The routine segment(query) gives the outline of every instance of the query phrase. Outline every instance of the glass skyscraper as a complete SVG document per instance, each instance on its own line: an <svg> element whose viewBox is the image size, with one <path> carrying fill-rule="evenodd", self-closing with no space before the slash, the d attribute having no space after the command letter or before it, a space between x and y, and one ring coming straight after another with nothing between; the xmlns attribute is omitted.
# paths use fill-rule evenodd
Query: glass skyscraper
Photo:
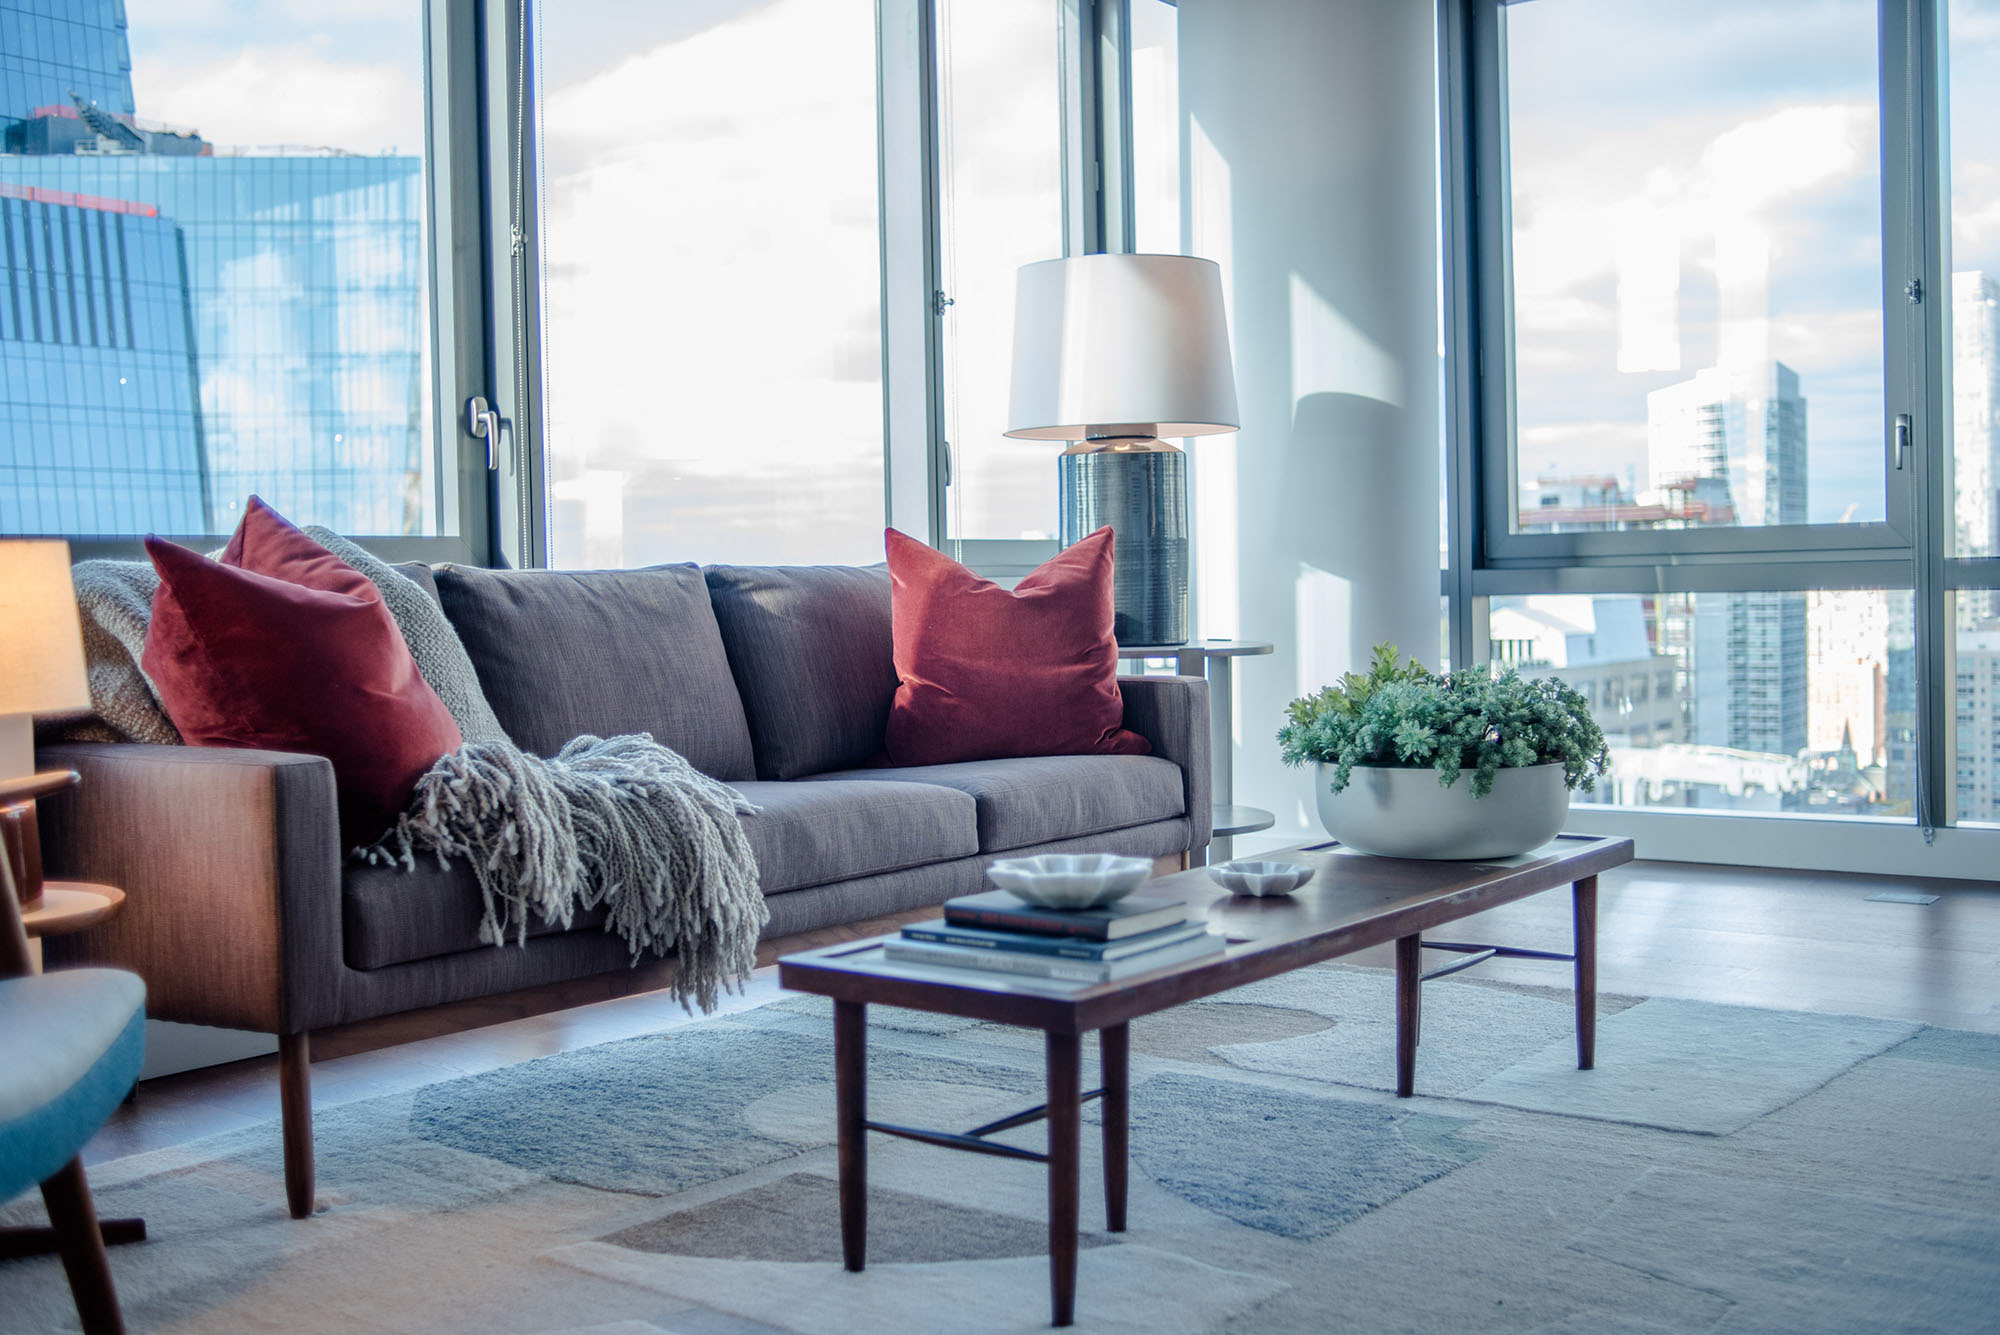
<svg viewBox="0 0 2000 1335"><path fill-rule="evenodd" d="M27 119L36 108L69 105L72 91L108 111L128 116L134 113L124 0L0 0L0 118Z"/></svg>
<svg viewBox="0 0 2000 1335"><path fill-rule="evenodd" d="M0 244L7 262L0 284L0 533L205 532L208 501L180 230L150 207L0 183Z"/></svg>
<svg viewBox="0 0 2000 1335"><path fill-rule="evenodd" d="M0 531L121 534L227 532L254 491L298 522L375 535L433 533L427 395L422 163L420 157L217 150L191 134L153 130L133 121L123 5L116 0L0 2L0 188L22 239L7 238L8 284L63 317L37 325L0 313ZM138 329L92 325L65 312L116 308L122 283L176 311ZM178 380L159 369L178 352ZM101 237L127 245L110 260Z"/></svg>

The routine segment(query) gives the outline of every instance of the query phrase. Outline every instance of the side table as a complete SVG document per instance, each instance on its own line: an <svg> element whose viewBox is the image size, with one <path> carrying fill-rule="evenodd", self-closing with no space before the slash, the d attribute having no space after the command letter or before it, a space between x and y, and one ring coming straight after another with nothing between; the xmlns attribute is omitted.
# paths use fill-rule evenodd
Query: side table
<svg viewBox="0 0 2000 1335"><path fill-rule="evenodd" d="M118 887L86 882L45 881L39 906L20 915L28 941L32 973L42 973L40 938L83 930L113 915L122 905L126 896ZM0 1230L0 1260L53 1253L61 1250L54 1228L25 1226ZM142 1218L100 1218L97 1226L106 1245L145 1241L146 1227Z"/></svg>
<svg viewBox="0 0 2000 1335"><path fill-rule="evenodd" d="M118 910L125 898L123 891L113 886L86 882L46 881L39 906L22 912L23 927L29 939L31 964L34 972L41 972L41 938L80 931L106 919Z"/></svg>
<svg viewBox="0 0 2000 1335"><path fill-rule="evenodd" d="M1233 665L1235 658L1271 655L1275 651L1272 642L1242 640L1210 639L1172 647L1120 649L1120 657L1142 663L1146 658L1173 659L1177 675L1203 677L1209 684L1214 807L1212 844L1213 858L1204 849L1199 862L1230 860L1233 837L1274 827L1275 814L1260 808L1233 803Z"/></svg>

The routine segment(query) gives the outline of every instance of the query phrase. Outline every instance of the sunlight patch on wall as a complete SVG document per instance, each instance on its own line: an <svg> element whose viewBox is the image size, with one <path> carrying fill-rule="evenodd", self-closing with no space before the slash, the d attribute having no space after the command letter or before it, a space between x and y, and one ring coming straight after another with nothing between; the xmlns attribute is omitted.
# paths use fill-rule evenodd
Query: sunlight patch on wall
<svg viewBox="0 0 2000 1335"><path fill-rule="evenodd" d="M1233 638L1240 633L1240 572L1237 437L1235 433L1187 441L1194 475L1191 502L1194 531L1195 593L1194 610L1197 633L1206 638ZM1236 318L1231 168L1197 118L1188 118L1190 254L1215 261L1219 267L1234 366L1245 367L1241 330Z"/></svg>
<svg viewBox="0 0 2000 1335"><path fill-rule="evenodd" d="M1301 562L1295 582L1296 681L1299 694L1311 693L1332 682L1358 662L1352 639L1352 586L1349 580Z"/></svg>
<svg viewBox="0 0 2000 1335"><path fill-rule="evenodd" d="M1320 393L1349 394L1374 400L1399 408L1405 406L1400 364L1328 303L1296 271L1290 277L1291 348L1291 400L1294 412L1305 397Z"/></svg>

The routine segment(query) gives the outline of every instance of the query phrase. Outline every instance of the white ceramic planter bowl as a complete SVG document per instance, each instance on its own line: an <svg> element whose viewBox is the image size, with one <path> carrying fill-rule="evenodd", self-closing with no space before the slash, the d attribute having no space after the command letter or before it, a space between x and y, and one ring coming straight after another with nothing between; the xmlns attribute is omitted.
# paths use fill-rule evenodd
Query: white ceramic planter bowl
<svg viewBox="0 0 2000 1335"><path fill-rule="evenodd" d="M1470 775L1463 775L1449 788L1441 786L1435 769L1354 767L1347 788L1336 794L1330 789L1334 766L1317 764L1315 775L1318 814L1328 833L1345 845L1366 853L1407 858L1462 860L1510 856L1539 847L1559 833L1570 804L1561 764L1500 769L1488 796L1475 799L1470 792Z"/></svg>
<svg viewBox="0 0 2000 1335"><path fill-rule="evenodd" d="M1149 878L1153 866L1149 859L1100 854L1048 854L1031 857L999 860L989 866L988 875L994 884L1029 903L1054 909L1082 909L1121 900Z"/></svg>

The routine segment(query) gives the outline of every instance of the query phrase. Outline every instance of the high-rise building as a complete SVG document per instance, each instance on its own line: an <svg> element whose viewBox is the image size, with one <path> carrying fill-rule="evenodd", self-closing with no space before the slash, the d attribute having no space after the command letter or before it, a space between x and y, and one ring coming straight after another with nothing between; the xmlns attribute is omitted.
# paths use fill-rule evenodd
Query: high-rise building
<svg viewBox="0 0 2000 1335"><path fill-rule="evenodd" d="M1537 595L1495 600L1489 615L1490 660L1518 667L1528 676L1552 675L1582 694L1610 745L1623 748L1644 748L1685 741L1673 659L1656 654L1648 630L1646 613L1641 598L1615 595Z"/></svg>
<svg viewBox="0 0 2000 1335"><path fill-rule="evenodd" d="M1800 393L1797 373L1778 361L1751 368L1706 368L1691 379L1648 393L1648 488L1656 494L1691 485L1699 479L1722 479L1727 485L1733 522L1741 524L1786 524L1807 522L1806 400Z"/></svg>
<svg viewBox="0 0 2000 1335"><path fill-rule="evenodd" d="M2000 282L1979 270L1953 274L1953 422L1957 553L1969 556L2000 555L2000 455Z"/></svg>
<svg viewBox="0 0 2000 1335"><path fill-rule="evenodd" d="M37 108L68 106L72 92L108 111L130 117L134 112L123 0L61 0L60 6L21 0L0 0L0 121L23 121Z"/></svg>
<svg viewBox="0 0 2000 1335"><path fill-rule="evenodd" d="M127 533L139 530L197 534L206 530L207 491L181 233L154 208L118 200L0 183L0 250L7 259L0 280L0 532Z"/></svg>
<svg viewBox="0 0 2000 1335"><path fill-rule="evenodd" d="M166 505L114 507L82 527L51 497L75 491L49 472L83 433L112 475L157 469L160 455L132 432L121 401L83 379L50 396L41 416L10 423L7 459L16 470L17 509L0 517L7 531L227 532L253 491L296 520L364 534L431 532L430 458L421 158L290 149L272 153L214 148L193 134L149 127L134 120L122 3L69 4L60 18L0 8L0 48L62 55L0 62L0 188L47 198L81 196L109 202L118 217L150 217L177 241L133 256L132 281L180 290L180 330L193 359L191 417L206 486L206 513L189 518ZM0 402L19 402L37 392L23 379L40 373L17 361L0 361ZM8 252L16 283L45 281L31 253ZM18 48L3 36L8 14L34 40Z"/></svg>
<svg viewBox="0 0 2000 1335"><path fill-rule="evenodd" d="M1808 593L1808 748L1816 754L1832 754L1851 747L1859 764L1883 764L1886 758L1886 679L1889 603L1896 597L1877 590L1819 590Z"/></svg>
<svg viewBox="0 0 2000 1335"><path fill-rule="evenodd" d="M1956 817L1962 821L2000 822L2000 629L1960 634L1957 645L1955 695L1955 757Z"/></svg>
<svg viewBox="0 0 2000 1335"><path fill-rule="evenodd" d="M1794 524L1807 522L1806 404L1795 371L1773 361L1758 368L1707 368L1691 379L1648 394L1648 470L1651 492L1642 501L1679 491L1696 492L1704 479L1722 479L1728 491L1724 508L1737 523ZM1708 594L1694 600L1692 628L1671 637L1689 643L1694 694L1694 739L1698 744L1795 757L1808 746L1806 595L1788 592Z"/></svg>

